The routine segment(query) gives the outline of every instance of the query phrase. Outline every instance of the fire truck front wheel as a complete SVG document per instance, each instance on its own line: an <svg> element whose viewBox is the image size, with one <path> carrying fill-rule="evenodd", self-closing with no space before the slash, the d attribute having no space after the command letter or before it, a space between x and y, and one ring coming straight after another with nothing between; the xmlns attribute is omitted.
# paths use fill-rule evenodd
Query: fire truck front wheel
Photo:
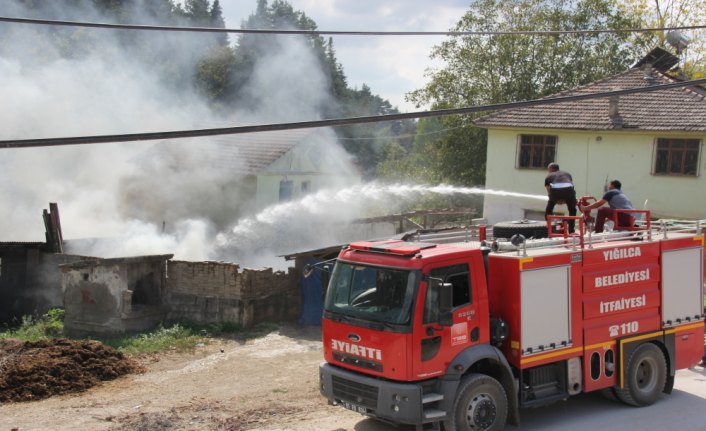
<svg viewBox="0 0 706 431"><path fill-rule="evenodd" d="M463 378L459 386L450 419L444 422L444 430L449 431L474 431L481 430L490 431L503 429L506 421L508 410L507 395L502 385L492 377L481 374L469 374Z"/></svg>
<svg viewBox="0 0 706 431"><path fill-rule="evenodd" d="M616 394L621 401L629 405L636 406L646 406L654 403L659 397L665 386L667 369L665 357L659 347L651 343L644 343L633 352L628 361L628 365L625 371L623 388L616 388Z"/></svg>

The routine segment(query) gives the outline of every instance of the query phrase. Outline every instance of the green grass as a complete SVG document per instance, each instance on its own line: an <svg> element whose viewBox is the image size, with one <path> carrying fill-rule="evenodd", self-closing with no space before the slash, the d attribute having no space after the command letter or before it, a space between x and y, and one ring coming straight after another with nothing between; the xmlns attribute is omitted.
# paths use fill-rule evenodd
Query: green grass
<svg viewBox="0 0 706 431"><path fill-rule="evenodd" d="M103 343L111 346L127 354L134 355L149 353L153 353L170 350L183 351L193 349L199 343L206 342L205 336L195 333L193 329L183 326L178 323L168 326L160 326L154 330L133 335L121 336L123 337L99 339Z"/></svg>
<svg viewBox="0 0 706 431"><path fill-rule="evenodd" d="M51 309L44 315L38 318L31 316L23 316L22 321L19 327L7 329L4 331L0 332L0 339L9 338L18 339L24 341L36 341L44 339L59 337L63 332L63 322L64 310L60 309Z"/></svg>
<svg viewBox="0 0 706 431"><path fill-rule="evenodd" d="M191 350L201 343L207 343L214 338L232 338L247 339L263 335L277 329L278 325L270 324L264 324L245 330L237 324L227 322L223 323L203 325L190 324L181 322L172 322L159 325L156 329L139 333L110 338L90 337L130 355L146 354L172 350L181 351ZM64 327L63 323L64 311L60 309L53 309L41 317L24 316L21 325L16 328L9 328L4 331L0 332L0 339L11 338L27 341L64 337L63 332Z"/></svg>

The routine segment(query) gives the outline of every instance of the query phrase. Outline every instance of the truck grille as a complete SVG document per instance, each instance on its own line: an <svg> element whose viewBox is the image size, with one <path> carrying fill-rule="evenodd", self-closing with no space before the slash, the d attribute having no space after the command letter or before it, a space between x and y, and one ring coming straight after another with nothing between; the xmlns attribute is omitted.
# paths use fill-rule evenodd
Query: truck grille
<svg viewBox="0 0 706 431"><path fill-rule="evenodd" d="M373 409L377 409L378 388L373 386L363 384L351 381L335 375L332 376L333 394L338 399L350 402Z"/></svg>
<svg viewBox="0 0 706 431"><path fill-rule="evenodd" d="M334 359L341 362L359 367L379 372L383 372L383 367L382 363L362 359L354 356L349 356L341 353L335 352L333 354Z"/></svg>

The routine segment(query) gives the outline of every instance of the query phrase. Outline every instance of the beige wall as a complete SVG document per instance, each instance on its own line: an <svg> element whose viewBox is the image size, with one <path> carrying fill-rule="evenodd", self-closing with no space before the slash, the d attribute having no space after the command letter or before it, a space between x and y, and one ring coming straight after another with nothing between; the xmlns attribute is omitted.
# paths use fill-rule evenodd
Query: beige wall
<svg viewBox="0 0 706 431"><path fill-rule="evenodd" d="M602 196L606 180L619 179L623 184L623 191L629 196L636 208L642 208L646 200L653 217L665 218L706 219L706 158L703 154L706 134L660 133L597 131L579 131L523 129L490 129L488 135L486 188L546 196L543 184L546 173L545 169L516 169L518 138L519 134L548 134L558 136L556 159L562 169L572 174L578 196ZM660 137L702 139L699 177L684 177L652 175L654 140ZM547 199L515 198L489 195L484 199L484 216L492 223L523 218L527 210L543 212ZM555 211L566 211L565 206L556 206Z"/></svg>

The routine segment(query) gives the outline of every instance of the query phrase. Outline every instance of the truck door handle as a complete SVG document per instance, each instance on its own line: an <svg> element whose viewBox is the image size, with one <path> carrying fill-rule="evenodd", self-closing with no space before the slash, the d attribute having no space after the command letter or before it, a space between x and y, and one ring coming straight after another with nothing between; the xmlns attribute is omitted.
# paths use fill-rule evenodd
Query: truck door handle
<svg viewBox="0 0 706 431"><path fill-rule="evenodd" d="M439 332L443 330L443 328L436 328L432 326L427 326L426 329L426 335L430 337L435 335L436 332Z"/></svg>
<svg viewBox="0 0 706 431"><path fill-rule="evenodd" d="M472 329L470 334L471 340L472 341L478 341L479 337L479 329L477 326Z"/></svg>

